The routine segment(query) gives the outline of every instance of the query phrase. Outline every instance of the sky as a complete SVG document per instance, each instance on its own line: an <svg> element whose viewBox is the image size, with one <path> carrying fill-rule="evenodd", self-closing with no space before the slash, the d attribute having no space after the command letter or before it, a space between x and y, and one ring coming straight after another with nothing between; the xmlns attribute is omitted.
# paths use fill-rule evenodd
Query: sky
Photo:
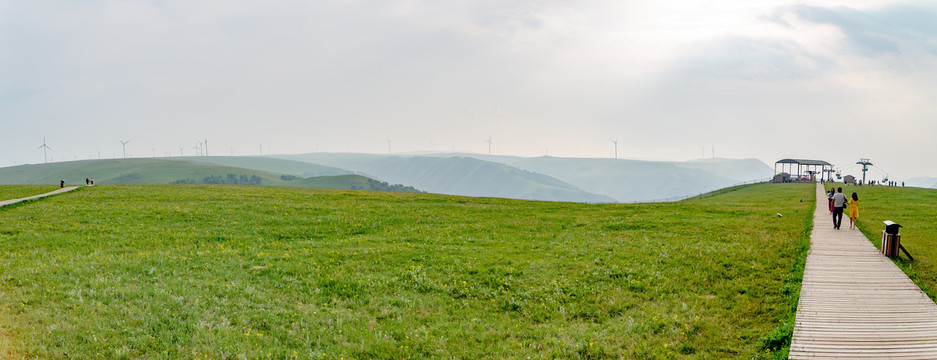
<svg viewBox="0 0 937 360"><path fill-rule="evenodd" d="M870 158L876 171L894 179L937 175L932 157L937 150L937 4L930 1L781 1L767 0L677 1L433 0L331 1L150 0L26 1L0 0L0 166L44 162L43 140L52 162L121 157L125 140L127 157L196 155L196 143L207 139L209 155L289 154L315 152L406 153L429 151L489 152L504 156L613 157L616 139L619 158L681 161L706 157L760 159L770 166L784 158L822 159L853 173L860 158Z"/></svg>

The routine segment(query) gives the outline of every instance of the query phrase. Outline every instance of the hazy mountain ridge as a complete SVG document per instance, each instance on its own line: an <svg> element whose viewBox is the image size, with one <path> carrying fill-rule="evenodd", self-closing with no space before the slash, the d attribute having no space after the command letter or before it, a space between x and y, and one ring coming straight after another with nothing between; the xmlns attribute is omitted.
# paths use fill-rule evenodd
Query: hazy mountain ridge
<svg viewBox="0 0 937 360"><path fill-rule="evenodd" d="M334 154L316 153L310 154L278 156L281 158L305 161L355 171L383 181L406 184L428 192L456 195L513 198L531 200L590 202L615 202L613 198L590 193L562 181L543 174L523 170L503 164L466 157L398 156L362 154Z"/></svg>
<svg viewBox="0 0 937 360"><path fill-rule="evenodd" d="M197 163L204 163L248 169L258 170L283 175L293 175L307 177L345 175L352 173L347 170L305 162L274 158L264 157L240 156L199 156L197 157L171 157L162 159L177 161L187 161Z"/></svg>
<svg viewBox="0 0 937 360"><path fill-rule="evenodd" d="M631 160L622 159L541 157L531 158L508 156L473 154L438 154L435 156L467 156L501 163L522 169L551 176L589 192L610 197L620 202L625 202L659 200L703 193L744 182L771 178L774 170L758 159L710 159L679 162Z"/></svg>
<svg viewBox="0 0 937 360"><path fill-rule="evenodd" d="M482 197L498 197L532 200L602 203L662 200L703 193L742 182L770 177L773 170L758 159L713 159L683 162L674 162L589 158L524 157L442 153L415 156L337 153L313 153L308 154L255 157L197 157L88 160L4 168L0 169L0 183L13 184L57 183L60 178L71 184L83 181L84 177L94 177L99 184L164 184L181 180L197 183L206 176L259 175L262 185L369 189L364 180L343 175L354 173L392 184L399 184L434 193ZM298 181L297 177L307 177L311 174L332 175L332 179Z"/></svg>
<svg viewBox="0 0 937 360"><path fill-rule="evenodd" d="M682 162L648 161L616 159L540 157L532 158L492 155L455 153L425 153L416 155L340 154L328 153L307 154L282 156L282 158L305 161L356 171L385 181L398 182L418 187L426 191L469 196L490 196L543 200L595 202L585 198L571 199L567 196L572 189L622 202L659 200L703 193L747 181L767 179L773 175L773 170L758 159L711 159ZM561 197L549 192L533 191L523 185L532 182L565 194ZM463 160L469 158L485 163L503 165L515 170L496 167L485 167L480 164Z"/></svg>
<svg viewBox="0 0 937 360"><path fill-rule="evenodd" d="M606 159L530 158L532 159L519 159L514 162L518 167L546 174L568 182L583 189L611 197L621 202L636 201L647 201L701 193L710 191L736 183L736 181L714 175L702 170L683 168L672 163Z"/></svg>

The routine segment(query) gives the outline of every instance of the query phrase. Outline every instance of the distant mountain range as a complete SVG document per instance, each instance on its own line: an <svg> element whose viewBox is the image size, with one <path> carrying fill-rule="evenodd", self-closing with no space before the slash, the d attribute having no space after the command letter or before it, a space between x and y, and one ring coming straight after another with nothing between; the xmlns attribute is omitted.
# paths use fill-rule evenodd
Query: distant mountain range
<svg viewBox="0 0 937 360"><path fill-rule="evenodd" d="M593 202L625 202L657 200L702 193L743 182L771 178L774 170L757 159L717 159L683 162L644 161L612 159L539 157L533 158L454 153L423 154L408 156L330 153L313 153L309 154L278 156L280 158L301 161L350 170L388 182L407 184L430 192L474 196L492 196L539 200Z"/></svg>
<svg viewBox="0 0 937 360"><path fill-rule="evenodd" d="M331 153L253 157L171 157L167 158L90 160L0 168L0 184L54 184L63 179L69 184L82 183L86 177L92 177L101 184L226 183L383 190L421 191L455 195L511 198L533 200L599 203L650 201L699 194L747 181L767 179L773 175L773 170L761 161L753 159L716 159L682 162L647 161L612 159L541 157L532 158L454 153L443 153L412 155L390 155Z"/></svg>
<svg viewBox="0 0 937 360"><path fill-rule="evenodd" d="M454 195L500 197L533 200L588 202L615 202L614 198L590 193L555 178L539 173L524 170L501 163L460 156L443 157L429 156L393 156L362 154L317 154L289 155L282 158L319 164L351 170L366 176L392 183L406 184L428 192Z"/></svg>

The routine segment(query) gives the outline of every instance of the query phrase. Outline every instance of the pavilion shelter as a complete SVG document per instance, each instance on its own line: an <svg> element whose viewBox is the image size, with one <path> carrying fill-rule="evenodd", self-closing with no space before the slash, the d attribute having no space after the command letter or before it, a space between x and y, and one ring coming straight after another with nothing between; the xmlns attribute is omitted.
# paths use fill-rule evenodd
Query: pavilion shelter
<svg viewBox="0 0 937 360"><path fill-rule="evenodd" d="M784 173L789 174L790 181L816 181L818 174L821 180L824 175L830 176L833 171L833 165L825 161L819 160L797 159L783 159L775 162L775 174ZM831 177L825 181L832 181ZM780 173L778 170L780 165Z"/></svg>

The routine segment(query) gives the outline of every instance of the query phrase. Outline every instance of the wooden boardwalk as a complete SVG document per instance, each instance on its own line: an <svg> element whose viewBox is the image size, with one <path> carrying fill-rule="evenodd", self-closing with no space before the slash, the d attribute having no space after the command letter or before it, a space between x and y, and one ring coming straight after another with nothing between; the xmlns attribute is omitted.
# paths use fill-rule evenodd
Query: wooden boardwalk
<svg viewBox="0 0 937 360"><path fill-rule="evenodd" d="M874 245L859 231L848 229L849 220L845 215L841 230L834 230L823 186L817 184L817 206L800 296L789 358L795 359L937 359L937 305L925 294L889 259L880 253Z"/></svg>
<svg viewBox="0 0 937 360"><path fill-rule="evenodd" d="M5 206L14 204L25 201L37 199L44 197L66 192L74 190L78 188L78 186L70 186L46 193L32 196L23 198L7 200L0 200L0 208Z"/></svg>

